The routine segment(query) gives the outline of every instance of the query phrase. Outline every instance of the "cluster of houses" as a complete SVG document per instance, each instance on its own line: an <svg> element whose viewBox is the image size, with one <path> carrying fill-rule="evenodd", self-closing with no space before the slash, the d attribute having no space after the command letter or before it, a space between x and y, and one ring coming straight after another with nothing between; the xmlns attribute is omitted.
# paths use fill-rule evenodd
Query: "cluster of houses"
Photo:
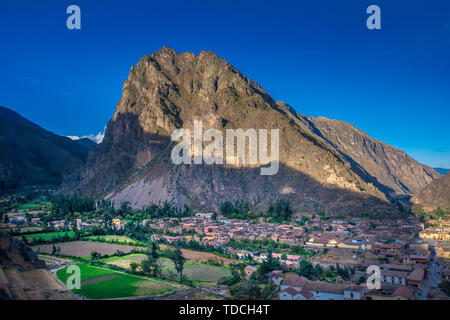
<svg viewBox="0 0 450 320"><path fill-rule="evenodd" d="M243 220L218 218L216 221L212 219L213 213L199 213L192 217L186 217L181 219L169 218L160 219L150 224L153 228L165 230L166 234L159 235L169 242L184 239L202 241L205 245L223 246L231 240L260 240L269 239L281 244L302 246L307 250L320 253L313 262L325 265L339 264L353 266L364 263L376 263L383 259L385 263L409 264L410 263L427 264L430 259L430 251L426 243L417 239L417 235L422 231L423 224L401 220L397 221L392 221L390 225L373 226L368 219L355 219L351 223L341 220L323 221L319 218L312 219L304 225L271 223L262 221L258 223L252 223ZM228 248L232 254L244 259L249 257L257 261L264 259L264 253ZM300 256L288 255L282 262L289 266L295 266L300 260Z"/></svg>
<svg viewBox="0 0 450 320"><path fill-rule="evenodd" d="M419 233L419 237L423 239L437 240L442 241L450 241L450 228L448 227L429 227Z"/></svg>
<svg viewBox="0 0 450 320"><path fill-rule="evenodd" d="M269 239L279 243L301 246L312 253L307 259L314 265L319 263L325 270L332 266L351 267L355 272L348 284L334 284L318 281L312 281L296 276L283 276L283 271L277 271L279 275L271 277L275 283L281 283L279 299L374 299L412 299L421 287L427 277L427 268L431 260L431 251L428 243L418 237L424 228L424 224L416 221L401 220L381 223L377 226L367 219L355 219L350 222L339 220L323 221L319 219L311 219L302 225L269 223L262 221L258 223L251 223L247 221L219 218L213 221L212 214L198 214L193 217L183 218L179 222L169 218L160 219L151 226L180 234L176 236L160 235L170 241L196 239L210 245L222 246L228 243L230 239L241 240L260 240ZM381 287L392 294L374 294L363 285L355 285L356 279L366 275L366 270L369 265L378 265L381 270ZM239 259L261 262L267 259L267 252L236 249L228 246L226 251ZM273 257L279 259L285 270L297 268L304 256L274 252ZM195 234L186 234L183 230L194 230Z"/></svg>
<svg viewBox="0 0 450 320"><path fill-rule="evenodd" d="M296 300L349 299L378 299L379 297L362 285L355 285L356 279L366 275L365 271L370 264L380 266L382 288L394 292L388 297L394 299L411 299L427 277L427 268L431 260L432 252L428 243L430 239L435 242L436 256L445 259L450 257L449 251L450 229L448 225L425 228L425 224L420 222L413 217L407 219L375 222L367 218L341 219L323 219L319 217L311 217L286 224L267 222L262 218L257 222L225 218L212 213L198 213L191 217L150 219L141 222L162 231L152 235L152 240L164 239L170 243L180 240L195 240L207 245L224 247L228 253L241 260L261 262L267 259L267 253L263 249L254 251L238 249L226 245L232 240L268 240L291 246L302 246L303 250L311 252L306 259L314 265L319 264L326 270L332 266L350 267L356 272L347 284L334 284L318 281L313 281L294 275L284 276L281 270L272 274L272 281L280 286L280 299ZM284 271L297 268L304 256L273 251L273 257L279 259ZM77 227L82 230L96 223L77 219ZM24 223L30 216L15 214L12 223ZM112 224L118 229L123 228L128 221L113 218ZM442 271L442 277L448 279L450 272L450 264L444 265ZM65 221L52 221L56 228L68 227ZM40 225L39 216L32 213L31 222Z"/></svg>
<svg viewBox="0 0 450 320"><path fill-rule="evenodd" d="M382 300L409 300L414 299L416 291L421 285L424 279L425 272L423 268L419 267L414 268L411 266L386 264L388 265L381 265L381 290L387 291L391 294L382 294L373 289L369 289L366 283L357 284L353 283L330 283L322 281L312 281L300 276L289 274L284 277L282 271L272 271L271 276L272 282L280 286L279 300L284 300Z"/></svg>
<svg viewBox="0 0 450 320"><path fill-rule="evenodd" d="M354 284L334 284L321 281L312 281L297 275L287 275L281 284L279 296L280 300L352 300L361 300L366 291L363 286Z"/></svg>

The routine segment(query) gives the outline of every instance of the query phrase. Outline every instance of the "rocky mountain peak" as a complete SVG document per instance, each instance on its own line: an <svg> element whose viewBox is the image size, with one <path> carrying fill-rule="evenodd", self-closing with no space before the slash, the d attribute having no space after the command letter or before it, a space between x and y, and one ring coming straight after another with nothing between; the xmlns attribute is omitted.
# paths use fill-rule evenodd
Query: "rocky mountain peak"
<svg viewBox="0 0 450 320"><path fill-rule="evenodd" d="M315 210L319 208L333 212L386 212L392 209L386 198L387 192L380 187L382 183L374 176L361 169L360 161L353 160L351 153L343 151L345 143L337 144L330 137L336 137L340 141L348 141L339 137L346 132L333 125L321 126L325 121L303 116L285 103L275 101L260 85L248 78L213 52L203 51L199 55L189 52L180 54L167 46L150 55L143 56L131 70L123 86L123 94L107 127L104 140L100 145L91 148L86 166L67 181L63 189L70 190L75 188L78 192L107 197L117 205L124 201L129 201L133 207L141 207L152 202L169 201L181 206L186 204L207 210L217 208L221 201L239 198L249 201L254 208L266 208L274 199L283 198L291 200L296 210ZM191 128L195 119L203 121L205 129L214 128L223 131L227 129L280 129L280 170L278 174L270 177L257 175L258 170L254 166L188 165L175 165L170 162L171 134L176 128ZM360 133L362 141L369 138Z"/></svg>

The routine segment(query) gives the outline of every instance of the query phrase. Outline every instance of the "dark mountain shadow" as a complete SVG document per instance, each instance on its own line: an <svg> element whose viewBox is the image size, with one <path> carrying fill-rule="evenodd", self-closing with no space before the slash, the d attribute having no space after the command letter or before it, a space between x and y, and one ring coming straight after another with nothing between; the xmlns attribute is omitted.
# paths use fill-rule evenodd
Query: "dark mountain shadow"
<svg viewBox="0 0 450 320"><path fill-rule="evenodd" d="M27 185L40 185L47 184L56 185L60 184L64 176L72 172L81 166L85 161L87 156L88 150L72 141L71 139L57 135L45 130L11 110L2 107L0 110L0 188L15 188Z"/></svg>
<svg viewBox="0 0 450 320"><path fill-rule="evenodd" d="M400 211L388 201L376 197L365 193L338 187L330 184L321 183L305 173L280 163L279 172L272 176L260 176L260 167L232 167L228 165L183 165L173 165L169 155L173 144L171 142L165 150L142 169L135 169L128 172L128 177L121 180L115 190L127 190L115 198L114 194L111 198L118 207L122 202L131 200L131 205L137 208L153 203L171 202L180 207L187 205L198 210L218 210L221 203L227 200L247 200L254 211L267 210L268 206L279 199L289 200L296 212L303 211L328 214L332 215L341 214L352 216L375 216L381 218L390 218L400 216ZM157 201L151 200L158 194L167 194ZM135 189L133 184L140 181L144 183ZM161 184L154 182L160 180Z"/></svg>

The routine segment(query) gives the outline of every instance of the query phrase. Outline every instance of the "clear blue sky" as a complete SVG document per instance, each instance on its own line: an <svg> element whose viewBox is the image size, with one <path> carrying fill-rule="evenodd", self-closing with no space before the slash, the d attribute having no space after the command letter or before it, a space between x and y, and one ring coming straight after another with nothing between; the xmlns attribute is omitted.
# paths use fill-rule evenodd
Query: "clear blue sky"
<svg viewBox="0 0 450 320"><path fill-rule="evenodd" d="M79 135L95 134L102 130L113 114L129 71L142 55L152 53L166 44L179 52L212 50L258 83L277 100L286 101L303 114L344 120L367 132L373 137L404 150L420 161L433 166L450 167L450 0L413 1L382 0L260 1L92 1L42 1L2 0L0 4L0 104L15 110L47 129L62 135ZM81 7L82 30L69 31L66 27L66 7L74 3ZM382 30L366 29L366 9L372 3L381 7Z"/></svg>

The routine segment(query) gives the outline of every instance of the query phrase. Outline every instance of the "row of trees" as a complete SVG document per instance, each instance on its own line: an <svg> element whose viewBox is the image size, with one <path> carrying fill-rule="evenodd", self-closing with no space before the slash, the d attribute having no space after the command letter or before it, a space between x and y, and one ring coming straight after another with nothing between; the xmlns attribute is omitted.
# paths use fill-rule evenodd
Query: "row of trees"
<svg viewBox="0 0 450 320"><path fill-rule="evenodd" d="M306 278L310 280L324 280L328 278L332 278L334 274L341 277L342 279L347 281L350 280L350 274L355 271L345 268L347 267L341 268L337 263L336 268L332 265L328 270L324 270L320 264L317 264L314 266L309 262L305 260L302 260L299 265L298 269L296 271L297 274Z"/></svg>
<svg viewBox="0 0 450 320"><path fill-rule="evenodd" d="M95 210L95 203L94 199L74 196L65 195L61 194L53 195L48 198L52 205L52 213L53 213L60 217L65 216L69 214L78 212L80 213L87 212Z"/></svg>
<svg viewBox="0 0 450 320"><path fill-rule="evenodd" d="M277 242L271 239L267 238L260 240L251 240L247 239L237 240L232 237L225 246L230 247L236 249L261 252L266 252L270 250L280 252L284 252L288 254L293 254L305 256L311 255L315 252L306 250L303 246L299 245L291 245L284 243Z"/></svg>
<svg viewBox="0 0 450 320"><path fill-rule="evenodd" d="M136 273L139 267L140 267L143 273L155 277L161 277L162 265L161 267L159 249L156 243L153 242L151 246L146 253L146 257L140 264L135 262L131 263L130 268L132 273ZM181 249L177 247L175 250L167 250L166 255L164 255L172 261L175 269L179 276L180 282L185 282L183 275L183 271L186 260L182 253Z"/></svg>
<svg viewBox="0 0 450 320"><path fill-rule="evenodd" d="M251 213L248 202L242 200L238 200L234 202L228 201L223 202L220 206L220 211L223 216L234 219L246 219L244 220L254 219L260 217L271 218L277 222L289 221L293 213L290 203L288 200L279 199L274 203L270 205L267 212L263 213Z"/></svg>
<svg viewBox="0 0 450 320"><path fill-rule="evenodd" d="M150 205L140 209L132 209L130 202L122 202L119 208L115 209L111 201L105 200L103 199L97 202L97 207L98 211L105 213L105 214L115 218L126 218L132 220L138 221L146 219L169 217L177 218L191 216L195 213L186 205L182 208L177 207L169 202L165 201L162 205L158 204L150 204Z"/></svg>

